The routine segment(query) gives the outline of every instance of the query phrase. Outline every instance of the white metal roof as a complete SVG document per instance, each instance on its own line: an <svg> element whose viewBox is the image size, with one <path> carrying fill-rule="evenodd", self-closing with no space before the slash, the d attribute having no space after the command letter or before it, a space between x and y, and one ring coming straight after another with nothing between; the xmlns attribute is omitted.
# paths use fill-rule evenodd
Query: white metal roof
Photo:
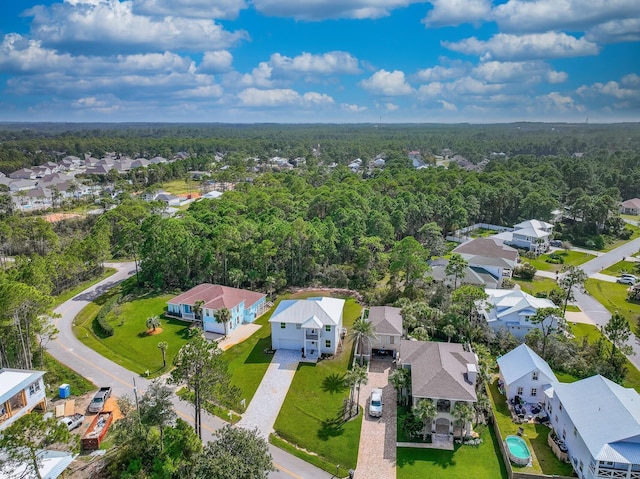
<svg viewBox="0 0 640 479"><path fill-rule="evenodd" d="M342 321L342 312L345 301L344 299L325 297L312 298L297 300L284 300L280 302L269 321L274 323L278 322L298 324L302 324L314 316L324 325L340 325Z"/></svg>
<svg viewBox="0 0 640 479"><path fill-rule="evenodd" d="M0 403L5 401L44 375L44 371L37 371L14 369L5 368L0 370Z"/></svg>
<svg viewBox="0 0 640 479"><path fill-rule="evenodd" d="M557 378L547 363L538 355L524 343L497 359L498 364L503 377L507 385L511 384L526 375L531 374L534 370L538 370L552 382L557 382Z"/></svg>

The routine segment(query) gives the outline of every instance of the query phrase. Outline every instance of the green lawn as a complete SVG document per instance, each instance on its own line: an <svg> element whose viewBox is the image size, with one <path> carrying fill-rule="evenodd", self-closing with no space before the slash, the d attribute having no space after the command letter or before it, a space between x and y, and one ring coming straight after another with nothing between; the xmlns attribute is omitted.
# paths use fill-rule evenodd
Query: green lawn
<svg viewBox="0 0 640 479"><path fill-rule="evenodd" d="M607 252L633 240L640 237L640 229L638 226L627 224L625 227L629 229L633 232L630 238L626 240L618 239L607 243L604 248L599 251Z"/></svg>
<svg viewBox="0 0 640 479"><path fill-rule="evenodd" d="M444 479L504 479L508 477L495 435L491 427L481 426L475 429L480 433L483 441L479 446L461 445L455 445L455 449L451 451L432 449L404 448L397 448L397 479L433 478Z"/></svg>
<svg viewBox="0 0 640 479"><path fill-rule="evenodd" d="M199 193L201 186L201 181L195 181L190 179L186 180L181 179L177 179L171 181L160 184L158 188L169 193L174 195L190 193Z"/></svg>
<svg viewBox="0 0 640 479"><path fill-rule="evenodd" d="M94 303L89 304L78 316L74 322L74 334L86 345L111 360L130 370L142 375L148 370L150 377L155 377L168 371L174 357L187 340L189 324L175 319L167 318L163 315L167 300L174 295L162 295L150 297L144 297L115 307L107 316L107 320L114 328L115 332L113 336L101 339L94 333L92 325L93 320L101 305ZM146 335L146 318L155 315L160 316L162 333L153 335ZM156 344L164 340L168 343L167 356L167 368L162 368L162 355Z"/></svg>
<svg viewBox="0 0 640 479"><path fill-rule="evenodd" d="M567 304L566 311L569 312L581 312L581 309L576 305Z"/></svg>
<svg viewBox="0 0 640 479"><path fill-rule="evenodd" d="M81 396L94 389L96 386L79 374L58 361L49 354L45 352L42 368L46 372L44 378L45 384L48 386L47 391L47 397L50 399L58 399L59 395L59 386L62 384L70 384L70 391L72 396ZM38 364L36 369L41 369Z"/></svg>
<svg viewBox="0 0 640 479"><path fill-rule="evenodd" d="M616 263L601 271L602 273L607 275L616 276L620 275L624 273L633 274L637 274L637 267L640 263L637 262L621 261Z"/></svg>
<svg viewBox="0 0 640 479"><path fill-rule="evenodd" d="M536 294L541 293L547 293L557 287L558 287L557 283L552 279L548 278L536 277L532 280L526 280L514 278L514 282L518 284L523 291L535 296Z"/></svg>
<svg viewBox="0 0 640 479"><path fill-rule="evenodd" d="M575 341L582 342L583 338L586 337L590 343L597 341L602 336L599 330L595 325L579 323L570 326L575 337ZM627 359L625 364L627 369L627 373L622 384L624 387L633 388L640 393L640 371ZM559 380L563 381L559 375L558 377Z"/></svg>
<svg viewBox="0 0 640 479"><path fill-rule="evenodd" d="M627 300L627 291L630 286L621 284L602 281L590 278L585 283L586 290L609 311L613 314L617 311L625 317L629 322L632 330L636 330L637 319L640 315L640 302L634 301L632 302Z"/></svg>
<svg viewBox="0 0 640 479"><path fill-rule="evenodd" d="M620 217L627 220L638 222L640 221L640 216L631 215L627 214L620 214Z"/></svg>
<svg viewBox="0 0 640 479"><path fill-rule="evenodd" d="M495 419L498 425L503 439L510 435L518 434L518 430L521 426L524 431L523 437L527 443L532 454L532 468L526 468L526 472L539 473L551 475L562 475L571 476L573 472L572 466L557 459L547 443L547 437L550 431L549 427L539 424L517 424L513 422L507 405L505 396L498 391L497 378L489 384L488 392L492 403ZM514 466L514 470L518 470L518 466Z"/></svg>
<svg viewBox="0 0 640 479"><path fill-rule="evenodd" d="M596 257L594 255L576 251L558 251L558 254L563 257L565 263L559 264L555 264L545 261L551 256L548 254L544 254L533 260L526 260L530 263L538 270L554 272L560 271L564 267L580 265Z"/></svg>
<svg viewBox="0 0 640 479"><path fill-rule="evenodd" d="M316 364L300 363L274 427L277 435L289 442L314 453L331 464L339 464L347 468L355 468L357 460L362 415L346 423L341 422L341 412L343 401L348 393L344 387L342 379L352 361L352 343L347 343L343 349L342 353L333 359L320 361ZM343 325L348 329L361 314L361 307L355 300L350 298L346 302L343 314ZM296 298L319 295L312 292L294 296Z"/></svg>
<svg viewBox="0 0 640 479"><path fill-rule="evenodd" d="M86 289L103 280L114 274L117 270L113 268L106 267L101 275L97 277L80 283L75 287L64 292L56 296L53 296L54 302L52 307L55 308L66 301L72 298Z"/></svg>

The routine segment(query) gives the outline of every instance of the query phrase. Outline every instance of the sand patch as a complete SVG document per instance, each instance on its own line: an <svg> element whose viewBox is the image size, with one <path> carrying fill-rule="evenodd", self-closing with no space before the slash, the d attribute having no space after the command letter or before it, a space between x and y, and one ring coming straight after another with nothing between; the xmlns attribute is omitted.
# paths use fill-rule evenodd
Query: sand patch
<svg viewBox="0 0 640 479"><path fill-rule="evenodd" d="M159 327L158 326L155 330L153 329L148 329L145 333L149 336L157 335L163 332L163 328Z"/></svg>

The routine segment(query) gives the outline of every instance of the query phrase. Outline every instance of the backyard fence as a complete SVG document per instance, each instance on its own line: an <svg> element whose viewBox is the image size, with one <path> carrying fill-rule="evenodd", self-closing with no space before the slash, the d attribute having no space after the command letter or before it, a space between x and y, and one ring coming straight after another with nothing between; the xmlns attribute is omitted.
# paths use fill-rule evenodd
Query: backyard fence
<svg viewBox="0 0 640 479"><path fill-rule="evenodd" d="M472 239L468 234L478 229L483 229L490 230L498 232L513 231L514 228L484 223L478 223L465 227L466 228L459 229L449 234L445 238L446 240L455 242L459 243L463 243L471 240Z"/></svg>

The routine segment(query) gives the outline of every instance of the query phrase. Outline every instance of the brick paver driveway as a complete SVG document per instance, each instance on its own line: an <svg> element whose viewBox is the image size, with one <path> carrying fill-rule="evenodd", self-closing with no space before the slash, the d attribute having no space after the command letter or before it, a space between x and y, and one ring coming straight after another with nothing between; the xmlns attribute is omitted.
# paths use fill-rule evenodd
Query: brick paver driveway
<svg viewBox="0 0 640 479"><path fill-rule="evenodd" d="M368 384L362 387L360 395L360 403L364 409L364 415L361 432L357 467L355 475L355 479L396 479L396 392L388 380L388 376L395 366L390 360L374 360L370 363ZM381 418L373 418L368 415L368 402L372 388L381 388L383 392L383 414Z"/></svg>

